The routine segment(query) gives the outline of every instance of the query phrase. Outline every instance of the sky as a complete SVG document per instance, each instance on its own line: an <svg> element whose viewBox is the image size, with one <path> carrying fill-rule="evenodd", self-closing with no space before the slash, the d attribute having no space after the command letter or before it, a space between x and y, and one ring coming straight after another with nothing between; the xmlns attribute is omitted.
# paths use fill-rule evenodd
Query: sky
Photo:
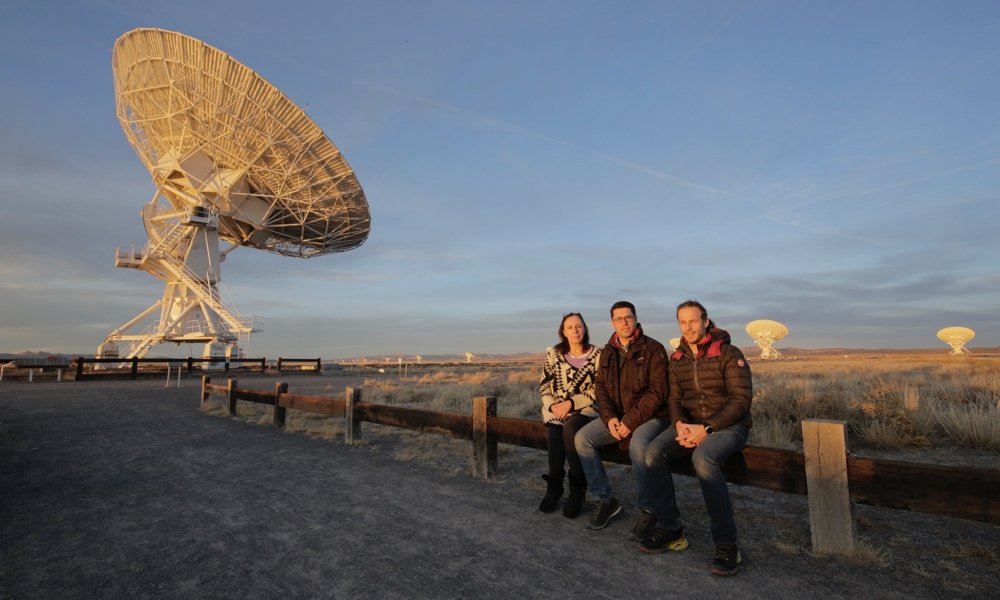
<svg viewBox="0 0 1000 600"><path fill-rule="evenodd" d="M744 325L759 318L781 321L791 332L776 347L945 348L935 335L943 326L969 326L978 334L969 346L1000 346L1000 14L997 2L512 1L480 2L466 0L269 2L39 1L5 3L0 35L0 350L93 353L107 334L158 299L164 285L146 272L114 268L114 250L147 240L139 212L156 190L116 119L111 59L115 39L136 27L157 27L199 38L255 70L304 110L342 152L365 190L373 219L368 240L355 250L302 260L240 247L222 264L223 294L240 312L265 319L251 346L252 356L342 357L537 352L554 343L563 312L580 311L599 345L611 335L608 308L620 298L634 302L645 333L664 342L678 335L673 309L685 299L698 299L739 346L753 345Z"/></svg>

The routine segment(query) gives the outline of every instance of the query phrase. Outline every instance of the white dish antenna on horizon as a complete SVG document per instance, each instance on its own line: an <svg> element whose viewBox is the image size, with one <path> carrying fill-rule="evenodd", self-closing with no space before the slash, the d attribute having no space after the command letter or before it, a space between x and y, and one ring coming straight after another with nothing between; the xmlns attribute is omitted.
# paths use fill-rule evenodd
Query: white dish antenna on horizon
<svg viewBox="0 0 1000 600"><path fill-rule="evenodd" d="M474 356L472 353L467 352L465 354L467 364L468 362L469 364Z"/></svg>
<svg viewBox="0 0 1000 600"><path fill-rule="evenodd" d="M975 337L975 331L967 327L954 326L941 329L937 334L938 339L946 343L952 348L951 355L972 354L964 345Z"/></svg>
<svg viewBox="0 0 1000 600"><path fill-rule="evenodd" d="M678 337L674 337L676 338L671 338L668 343L670 347L674 350L677 350L680 345L681 339Z"/></svg>
<svg viewBox="0 0 1000 600"><path fill-rule="evenodd" d="M302 258L354 249L366 241L371 225L366 197L354 173L335 146L300 108L264 79L222 51L181 33L144 28L128 31L115 42L112 59L118 118L127 138L150 173L157 190L141 212L149 240L143 250L116 251L116 266L146 271L166 283L162 299L113 331L98 349L98 356L142 357L157 343L205 343L203 358L243 355L252 333L260 331L258 318L241 316L222 302L218 287L221 261L235 248L245 246ZM159 320L137 334L126 332L159 310ZM128 348L119 354L118 341L130 342ZM220 252L220 241L230 245Z"/></svg>
<svg viewBox="0 0 1000 600"><path fill-rule="evenodd" d="M754 320L747 324L746 331L754 341L761 349L760 359L778 358L782 355L772 347L774 343L784 338L788 333L788 328L780 322L761 319L763 320Z"/></svg>

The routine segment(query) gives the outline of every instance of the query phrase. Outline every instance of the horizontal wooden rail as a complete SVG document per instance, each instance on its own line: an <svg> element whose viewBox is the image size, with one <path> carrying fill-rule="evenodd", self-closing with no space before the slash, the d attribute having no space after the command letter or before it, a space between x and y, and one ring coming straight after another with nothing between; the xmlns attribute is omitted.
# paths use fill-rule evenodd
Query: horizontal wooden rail
<svg viewBox="0 0 1000 600"><path fill-rule="evenodd" d="M281 393L279 400L280 406L296 410L329 416L343 418L345 414L345 401L332 398L302 395L287 393Z"/></svg>
<svg viewBox="0 0 1000 600"><path fill-rule="evenodd" d="M72 368L71 373L74 379L81 381L91 379L121 379L126 377L132 379L150 375L155 371L149 370L140 370L140 365L165 365L169 368L176 365L187 367L184 371L189 377L198 367L206 371L205 365L214 366L217 373L220 369L225 375L236 368L246 371L258 371L262 373L274 372L281 374L283 368L294 362L296 367L293 372L307 374L319 374L323 372L322 360L318 358L308 359L286 358L280 357L269 365L267 357L255 358L228 358L224 357L204 358L107 358L89 358L80 356L67 365ZM86 365L124 365L123 369L91 370L84 371Z"/></svg>
<svg viewBox="0 0 1000 600"><path fill-rule="evenodd" d="M472 417L448 413L442 413L405 407L364 403L356 403L354 409L356 419L377 424L391 426L462 439L472 439Z"/></svg>
<svg viewBox="0 0 1000 600"><path fill-rule="evenodd" d="M276 367L277 374L281 375L284 369L291 364L300 368L296 370L304 372L312 372L318 374L323 370L321 358L304 359L296 358L285 358L279 357Z"/></svg>
<svg viewBox="0 0 1000 600"><path fill-rule="evenodd" d="M846 460L851 501L857 503L1000 524L1000 471L855 457L849 455ZM807 494L805 456L800 452L771 448L747 446L723 468L730 483L795 494ZM464 439L476 439L473 416L353 401L353 423L362 421ZM202 394L203 403L211 395L259 403L337 417L346 417L348 399L245 390L227 386L210 384L208 377L203 377ZM502 443L544 450L547 446L547 431L540 421L499 417L488 414L482 417L490 444ZM628 465L630 461L627 452L615 445L601 449L603 460ZM674 472L694 475L690 462L671 465Z"/></svg>
<svg viewBox="0 0 1000 600"><path fill-rule="evenodd" d="M851 501L861 504L894 508L1000 524L1000 471L913 463L891 460L854 457L849 455L847 461Z"/></svg>
<svg viewBox="0 0 1000 600"><path fill-rule="evenodd" d="M275 404L275 396L274 392L268 392L256 390L244 389L236 389L236 399L274 406Z"/></svg>

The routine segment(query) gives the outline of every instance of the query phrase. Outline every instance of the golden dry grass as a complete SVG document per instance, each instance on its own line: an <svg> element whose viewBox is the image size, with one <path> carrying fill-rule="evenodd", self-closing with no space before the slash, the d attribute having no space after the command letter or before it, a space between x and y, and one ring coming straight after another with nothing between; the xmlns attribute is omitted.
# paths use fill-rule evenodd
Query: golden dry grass
<svg viewBox="0 0 1000 600"><path fill-rule="evenodd" d="M755 421L751 444L778 447L793 447L801 442L800 420L810 418L836 419L847 422L852 445L886 449L953 446L995 451L1000 449L1000 358L953 358L946 355L859 360L830 358L798 361L758 361L753 363L755 395L753 408Z"/></svg>

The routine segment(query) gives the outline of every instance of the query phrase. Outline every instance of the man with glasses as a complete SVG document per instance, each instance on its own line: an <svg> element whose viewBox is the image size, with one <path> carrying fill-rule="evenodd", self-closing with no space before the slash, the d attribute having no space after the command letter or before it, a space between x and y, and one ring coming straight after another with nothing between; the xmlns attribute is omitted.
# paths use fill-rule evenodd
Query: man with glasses
<svg viewBox="0 0 1000 600"><path fill-rule="evenodd" d="M667 375L667 353L661 343L643 334L641 326L637 321L634 304L620 300L611 307L611 323L615 331L601 353L595 381L596 398L600 417L583 427L576 436L575 443L594 503L594 510L587 527L595 530L604 528L610 520L622 512L622 507L614 496L598 448L615 443L628 447L637 489L637 503L641 511L632 531L632 538L642 540L651 533L655 525L654 510L659 501L648 494L650 471L646 468L644 457L647 444L669 426L666 398L668 388Z"/></svg>

